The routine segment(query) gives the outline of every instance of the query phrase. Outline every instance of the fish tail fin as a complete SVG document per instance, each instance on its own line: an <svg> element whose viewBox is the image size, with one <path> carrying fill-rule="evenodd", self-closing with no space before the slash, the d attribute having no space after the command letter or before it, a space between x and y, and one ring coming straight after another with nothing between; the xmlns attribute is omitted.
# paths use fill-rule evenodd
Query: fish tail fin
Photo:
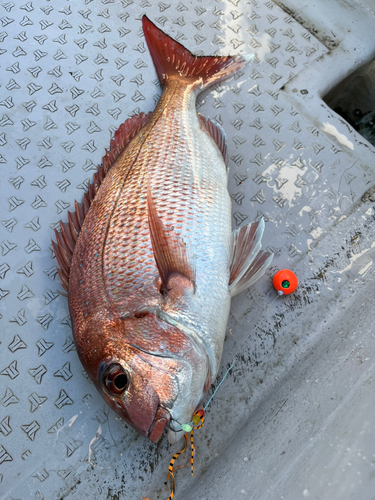
<svg viewBox="0 0 375 500"><path fill-rule="evenodd" d="M174 40L157 27L144 15L142 19L143 29L146 41L161 84L165 85L169 79L176 77L197 89L202 90L210 86L223 80L243 67L253 58L253 54L249 55L225 56L195 56L187 49L182 45Z"/></svg>

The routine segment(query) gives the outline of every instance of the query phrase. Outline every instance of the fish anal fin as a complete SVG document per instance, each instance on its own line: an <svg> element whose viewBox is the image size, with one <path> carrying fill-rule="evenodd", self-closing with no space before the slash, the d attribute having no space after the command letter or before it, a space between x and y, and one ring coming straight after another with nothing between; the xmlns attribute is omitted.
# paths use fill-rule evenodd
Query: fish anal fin
<svg viewBox="0 0 375 500"><path fill-rule="evenodd" d="M268 252L261 251L261 241L265 226L263 218L258 222L254 222L232 232L230 240L230 269L229 290L232 297L240 293L256 282L265 272L271 263L273 258L273 254Z"/></svg>
<svg viewBox="0 0 375 500"><path fill-rule="evenodd" d="M182 238L178 235L173 227L167 228L164 225L156 210L153 200L150 186L148 186L147 197L148 219L151 241L155 260L159 273L162 285L162 293L167 294L172 288L176 288L179 284L184 287L186 287L186 278L191 285L195 286L195 269L190 265L187 253L186 245Z"/></svg>
<svg viewBox="0 0 375 500"><path fill-rule="evenodd" d="M212 120L203 116L199 112L198 114L199 119L202 129L204 130L210 135L217 145L223 157L226 166L228 166L227 144L226 140L226 136L225 132L221 126L217 124Z"/></svg>
<svg viewBox="0 0 375 500"><path fill-rule="evenodd" d="M110 143L110 148L103 157L102 164L94 175L93 181L88 183L87 191L84 196L82 204L75 201L75 210L72 212L68 212L68 223L64 223L60 221L60 232L55 231L56 243L52 240L53 249L60 268L57 269L59 275L64 289L68 291L69 281L70 265L76 242L88 211L106 175L114 163L130 142L137 134L151 119L152 113L147 114L141 113L130 118L123 123L115 133L113 138Z"/></svg>

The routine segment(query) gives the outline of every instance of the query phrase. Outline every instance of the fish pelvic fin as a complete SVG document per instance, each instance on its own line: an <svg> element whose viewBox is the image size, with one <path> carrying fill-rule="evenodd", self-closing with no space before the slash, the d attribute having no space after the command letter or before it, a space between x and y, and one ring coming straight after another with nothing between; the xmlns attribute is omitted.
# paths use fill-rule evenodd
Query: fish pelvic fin
<svg viewBox="0 0 375 500"><path fill-rule="evenodd" d="M155 261L158 269L162 284L162 293L167 294L169 290L168 283L173 274L178 274L188 278L195 288L195 269L190 265L186 245L182 238L176 233L173 227L169 228L165 227L161 219L158 215L152 197L151 188L148 184L147 198L148 220L151 240Z"/></svg>
<svg viewBox="0 0 375 500"><path fill-rule="evenodd" d="M265 226L264 220L262 219L258 222L254 222L244 226L239 229L232 232L230 239L230 269L229 290L232 297L239 294L255 283L258 279L262 277L271 263L273 258L273 254L269 252L261 250L261 241Z"/></svg>
<svg viewBox="0 0 375 500"><path fill-rule="evenodd" d="M158 28L144 15L142 19L143 30L148 47L161 84L165 85L169 79L177 77L189 85L193 84L193 87L201 90L221 81L242 68L254 57L254 55L218 56L195 56L187 49Z"/></svg>
<svg viewBox="0 0 375 500"><path fill-rule="evenodd" d="M206 118L199 113L198 114L199 119L201 126L201 128L207 132L212 138L215 142L219 149L223 157L225 164L228 170L228 157L227 148L226 135L224 129L218 124L209 118Z"/></svg>
<svg viewBox="0 0 375 500"><path fill-rule="evenodd" d="M59 267L57 271L60 277L63 288L68 292L70 268L75 245L87 213L107 173L120 155L135 136L151 119L152 113L147 114L141 113L130 118L123 123L115 133L110 145L110 149L106 153L102 160L102 166L98 166L98 171L94 174L93 181L88 183L87 191L84 196L82 204L75 201L75 210L72 212L68 212L68 222L64 223L60 220L60 233L55 228L55 234L56 242L52 241L52 245Z"/></svg>

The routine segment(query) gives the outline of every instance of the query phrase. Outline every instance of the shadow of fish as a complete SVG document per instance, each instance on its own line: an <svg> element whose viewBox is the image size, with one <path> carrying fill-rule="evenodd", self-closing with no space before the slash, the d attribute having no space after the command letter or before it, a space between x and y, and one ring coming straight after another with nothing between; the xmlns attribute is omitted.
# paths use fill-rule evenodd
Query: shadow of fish
<svg viewBox="0 0 375 500"><path fill-rule="evenodd" d="M252 57L197 57L160 30L144 15L143 31L160 81L164 90L154 113L136 115L121 125L81 204L76 203L75 212L68 214L68 222L60 224L53 247L60 267L58 271L68 297L75 343L80 360L98 390L110 407L141 434L156 442L167 426L169 442L176 442L183 434L180 425L191 421L194 411L201 406L204 397L219 369L231 298L255 282L265 271L273 256L260 250L265 222L253 223L231 233L231 204L227 189L226 142L223 130L212 121L196 113L196 95L207 87L224 79L244 66Z"/></svg>

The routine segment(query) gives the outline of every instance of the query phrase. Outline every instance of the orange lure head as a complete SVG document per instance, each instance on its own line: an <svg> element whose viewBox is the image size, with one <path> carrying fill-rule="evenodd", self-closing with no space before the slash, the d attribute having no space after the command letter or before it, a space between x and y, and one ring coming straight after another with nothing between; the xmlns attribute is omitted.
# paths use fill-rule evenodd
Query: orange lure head
<svg viewBox="0 0 375 500"><path fill-rule="evenodd" d="M103 321L99 316L88 320L84 335L76 337L77 350L82 363L101 395L112 409L128 424L144 436L155 442L159 439L165 427L178 430L179 424L190 421L196 408L200 403L208 386L209 370L208 357L201 346L178 329L161 320L152 313L142 317L109 320ZM170 441L176 441L180 436L172 430L168 433Z"/></svg>

